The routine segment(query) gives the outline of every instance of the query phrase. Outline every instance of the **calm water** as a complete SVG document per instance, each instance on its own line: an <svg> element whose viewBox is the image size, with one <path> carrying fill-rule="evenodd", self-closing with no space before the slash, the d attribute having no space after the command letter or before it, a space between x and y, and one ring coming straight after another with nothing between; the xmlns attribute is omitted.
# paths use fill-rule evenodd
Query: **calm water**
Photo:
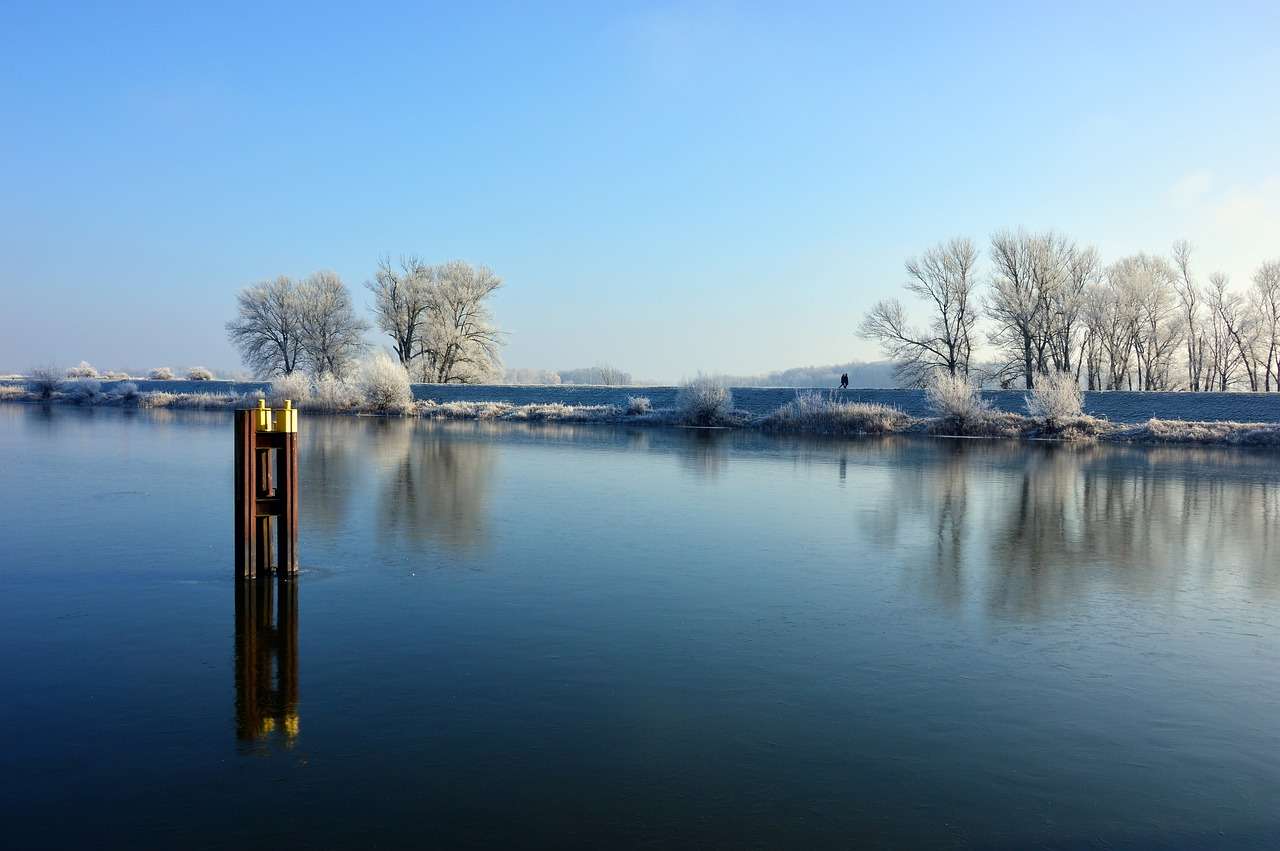
<svg viewBox="0 0 1280 851"><path fill-rule="evenodd" d="M6 847L857 847L1275 847L1280 841L1280 461L1274 453L1043 447L940 440L805 442L726 432L516 427L303 417L302 578L281 592L236 597L230 560L231 429L226 415L0 406L0 514L4 519L0 784Z"/></svg>

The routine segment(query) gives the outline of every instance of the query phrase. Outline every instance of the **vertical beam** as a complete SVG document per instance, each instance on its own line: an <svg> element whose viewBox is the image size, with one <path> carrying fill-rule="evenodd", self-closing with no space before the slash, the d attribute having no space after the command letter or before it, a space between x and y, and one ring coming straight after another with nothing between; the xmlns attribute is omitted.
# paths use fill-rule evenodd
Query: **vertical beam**
<svg viewBox="0 0 1280 851"><path fill-rule="evenodd" d="M298 493L299 489L298 474L298 434L294 432L281 434L282 443L276 454L277 465L276 492L281 507L277 525L278 555L278 568L283 575L296 576L298 569Z"/></svg>
<svg viewBox="0 0 1280 851"><path fill-rule="evenodd" d="M238 579L251 579L256 577L255 545L256 541L256 480L254 467L257 454L255 424L252 411L235 411L234 430L235 455L234 460L234 532L235 574Z"/></svg>
<svg viewBox="0 0 1280 851"><path fill-rule="evenodd" d="M298 582L286 580L287 573L281 571L278 591L277 644L277 666L281 721L287 739L291 740L298 735L298 678Z"/></svg>

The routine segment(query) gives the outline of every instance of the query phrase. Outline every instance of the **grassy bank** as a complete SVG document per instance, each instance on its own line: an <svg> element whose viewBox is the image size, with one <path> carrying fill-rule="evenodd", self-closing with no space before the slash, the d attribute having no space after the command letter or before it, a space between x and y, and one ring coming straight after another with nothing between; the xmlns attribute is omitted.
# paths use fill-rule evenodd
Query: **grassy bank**
<svg viewBox="0 0 1280 851"><path fill-rule="evenodd" d="M414 416L428 419L512 422L546 422L751 428L774 434L849 437L876 435L922 435L1019 440L1096 441L1136 444L1258 446L1280 446L1280 423L1207 422L1155 419L1137 425L1120 424L1070 411L1047 411L1033 399L1026 414L997 411L962 395L932 400L937 416L913 417L892 406L844 401L832 394L802 394L764 417L733 409L731 395L707 383L687 389L675 407L655 409L644 396L631 396L624 405L515 404L504 402L438 402L428 399L388 405L384 399L366 400L358 390L346 386L322 383L308 387L297 381L280 382L267 394L141 392L127 383L106 392L94 380L70 380L52 386L0 387L0 401L152 409L223 410L255 406L261 397L278 407L288 397L303 411L334 414Z"/></svg>

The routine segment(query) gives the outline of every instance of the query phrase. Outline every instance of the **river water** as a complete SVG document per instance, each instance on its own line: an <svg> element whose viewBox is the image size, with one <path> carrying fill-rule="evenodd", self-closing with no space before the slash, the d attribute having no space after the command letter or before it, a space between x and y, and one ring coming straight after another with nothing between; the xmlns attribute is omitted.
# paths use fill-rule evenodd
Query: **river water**
<svg viewBox="0 0 1280 851"><path fill-rule="evenodd" d="M0 509L6 536L0 560L4 818L7 847L604 847L1275 848L1280 838L1280 463L1267 451L1050 446L916 438L843 441L782 440L745 432L483 424L304 416L301 427L301 578L237 595L231 564L231 426L227 414L0 405Z"/></svg>

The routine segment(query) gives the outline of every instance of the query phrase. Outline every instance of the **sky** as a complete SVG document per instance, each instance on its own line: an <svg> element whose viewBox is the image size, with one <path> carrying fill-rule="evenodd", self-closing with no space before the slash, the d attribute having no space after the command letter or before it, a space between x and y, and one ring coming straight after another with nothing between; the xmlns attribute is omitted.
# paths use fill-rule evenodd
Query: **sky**
<svg viewBox="0 0 1280 851"><path fill-rule="evenodd" d="M883 4L726 3L310 4L37 3L13 0L0 9L0 372L88 360L100 369L203 365L222 371L241 368L224 332L238 289L261 279L333 269L364 311L371 301L362 287L383 255L486 263L506 281L493 304L508 366L557 369L610 363L644 379L672 381L703 372L742 374L879 357L855 329L872 302L901 293L904 259L954 235L984 243L1000 227L1056 228L1113 259L1136 251L1163 252L1179 237L1194 242L1200 275L1221 269L1240 287L1260 262L1280 255L1280 3Z"/></svg>

